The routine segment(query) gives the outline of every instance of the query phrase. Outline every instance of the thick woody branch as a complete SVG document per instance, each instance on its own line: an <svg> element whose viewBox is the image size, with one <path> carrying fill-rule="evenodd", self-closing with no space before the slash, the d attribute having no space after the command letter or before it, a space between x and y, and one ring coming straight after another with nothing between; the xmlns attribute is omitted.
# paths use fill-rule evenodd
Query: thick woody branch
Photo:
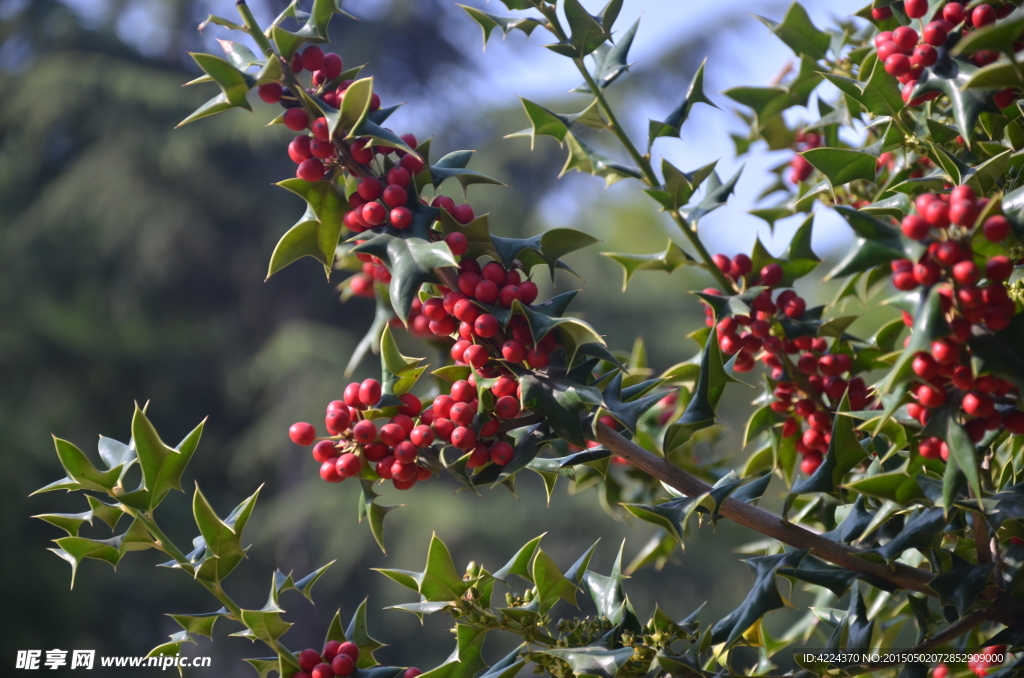
<svg viewBox="0 0 1024 678"><path fill-rule="evenodd" d="M728 497L719 509L722 515L744 526L796 548L809 549L816 556L834 564L902 588L938 597L927 583L935 576L931 572L897 563L888 565L867 560L859 549L833 541L749 504ZM698 496L712 490L709 485L626 439L600 422L597 426L597 439L615 454L622 457L635 466L688 496ZM1024 608L1000 593L986 611L989 619L1008 625L1024 622Z"/></svg>

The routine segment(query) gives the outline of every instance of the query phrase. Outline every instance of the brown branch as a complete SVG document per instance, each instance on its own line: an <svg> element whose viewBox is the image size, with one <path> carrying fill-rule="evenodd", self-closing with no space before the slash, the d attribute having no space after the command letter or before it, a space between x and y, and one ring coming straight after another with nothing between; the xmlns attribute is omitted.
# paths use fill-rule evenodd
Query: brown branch
<svg viewBox="0 0 1024 678"><path fill-rule="evenodd" d="M721 505L721 514L737 523L796 548L809 549L817 557L850 570L881 580L900 588L916 591L934 597L938 594L927 585L934 575L930 572L898 563L888 565L864 559L862 550L836 542L746 503L728 497ZM624 458L635 466L690 497L698 496L712 490L709 485L624 438L606 425L598 423L597 428L597 439L615 454ZM1000 593L986 611L990 619L1006 625L1024 622L1024 607Z"/></svg>

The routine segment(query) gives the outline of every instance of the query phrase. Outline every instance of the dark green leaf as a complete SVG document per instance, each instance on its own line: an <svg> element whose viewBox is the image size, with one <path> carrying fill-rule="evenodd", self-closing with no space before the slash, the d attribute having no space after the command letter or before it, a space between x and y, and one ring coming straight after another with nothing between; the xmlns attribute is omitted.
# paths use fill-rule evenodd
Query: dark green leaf
<svg viewBox="0 0 1024 678"><path fill-rule="evenodd" d="M706 58L695 73L690 83L682 103L674 110L668 116L664 121L657 121L651 120L649 124L649 130L648 149L652 146L656 139L664 136L679 137L682 126L687 119L695 104L702 103L718 108L704 93L703 83Z"/></svg>
<svg viewBox="0 0 1024 678"><path fill-rule="evenodd" d="M711 631L711 643L723 643L730 646L740 639L746 630L770 611L783 607L785 602L778 590L775 577L780 568L796 568L809 550L801 550L776 555L753 558L746 561L747 565L755 572L756 580L741 606L714 625Z"/></svg>
<svg viewBox="0 0 1024 678"><path fill-rule="evenodd" d="M898 231L886 223L869 215L847 206L836 206L836 211L843 216L854 231L856 239L847 256L827 275L826 280L842 277L870 269L906 256Z"/></svg>
<svg viewBox="0 0 1024 678"><path fill-rule="evenodd" d="M481 28L483 32L483 43L485 49L493 29L497 27L502 31L503 37L508 35L512 30L519 29L529 36L537 26L543 25L540 21L531 17L503 17L485 12L462 4L457 5L467 12L470 16Z"/></svg>
<svg viewBox="0 0 1024 678"><path fill-rule="evenodd" d="M359 499L358 514L360 522L365 518L371 530L372 535L381 550L386 554L386 550L384 545L383 528L384 517L391 511L400 507L400 505L379 505L375 501L378 495L373 490L373 481L360 479L362 487Z"/></svg>
<svg viewBox="0 0 1024 678"><path fill-rule="evenodd" d="M604 27L591 15L587 11L578 0L564 0L563 9L566 19L571 30L570 40L576 51L575 57L583 57L588 55L604 43L607 37Z"/></svg>
<svg viewBox="0 0 1024 678"><path fill-rule="evenodd" d="M476 184L488 184L502 186L506 186L506 184L474 170L466 169L466 165L474 151L456 151L444 156L435 164L430 167L433 185L437 189L447 178L454 178L460 183L465 193L469 185Z"/></svg>
<svg viewBox="0 0 1024 678"><path fill-rule="evenodd" d="M697 262L678 246L669 240L665 250L658 253L644 255L640 254L617 253L611 252L600 252L604 256L610 257L621 265L624 271L624 278L622 291L625 292L631 279L636 272L644 270L658 270L670 273L680 266L689 265L697 265Z"/></svg>
<svg viewBox="0 0 1024 678"><path fill-rule="evenodd" d="M830 39L828 34L816 28L802 5L794 1L781 22L775 22L769 19L755 15L764 24L781 40L798 55L805 55L815 59L823 59L829 47Z"/></svg>
<svg viewBox="0 0 1024 678"><path fill-rule="evenodd" d="M723 184L717 173L713 172L708 180L703 199L695 206L679 212L694 225L705 215L726 204L728 198L733 192L743 170L742 166L729 181Z"/></svg>
<svg viewBox="0 0 1024 678"><path fill-rule="evenodd" d="M611 650L603 647L588 646L580 648L558 649L545 650L541 652L565 661L569 665L574 675L580 678L593 676L599 678L614 678L619 670L629 662L633 655L633 649L629 647Z"/></svg>
<svg viewBox="0 0 1024 678"><path fill-rule="evenodd" d="M960 616L964 615L986 586L994 567L992 563L985 565L975 565L963 559L955 553L950 553L951 563L950 569L937 575L929 582L928 586L939 595L940 602L944 606L952 606Z"/></svg>
<svg viewBox="0 0 1024 678"><path fill-rule="evenodd" d="M156 507L173 488L182 492L181 477L197 446L203 430L204 423L200 423L176 448L169 448L161 439L141 408L137 406L132 423L132 434L143 476L141 486L134 491L118 497L124 504L145 510L150 510Z"/></svg>
<svg viewBox="0 0 1024 678"><path fill-rule="evenodd" d="M538 611L544 615L560 599L565 600L576 607L576 584L565 577L554 561L542 549L538 549L531 568L532 579L537 590L537 597Z"/></svg>
<svg viewBox="0 0 1024 678"><path fill-rule="evenodd" d="M540 542L544 535L543 534L526 543L506 565L494 573L493 578L507 583L509 576L514 574L519 576L533 584L530 565L536 552Z"/></svg>
<svg viewBox="0 0 1024 678"><path fill-rule="evenodd" d="M851 149L827 148L822 147L809 150L801 154L810 164L827 176L833 187L839 187L857 179L873 182L875 178L876 158L872 155Z"/></svg>
<svg viewBox="0 0 1024 678"><path fill-rule="evenodd" d="M333 262L339 238L343 228L343 219L350 206L332 181L307 182L298 178L291 178L278 183L277 185L303 198L307 204L307 211L297 224L279 242L273 254L268 276L300 257L307 255L312 256L322 263L328 273ZM316 219L315 244L319 254L311 254L314 244L310 238L315 234L308 223Z"/></svg>
<svg viewBox="0 0 1024 678"><path fill-rule="evenodd" d="M700 361L700 370L693 396L680 418L665 430L663 446L667 455L688 441L695 432L712 425L715 421L717 404L727 383L735 381L725 370L717 338L717 332L713 329L709 334Z"/></svg>
<svg viewBox="0 0 1024 678"><path fill-rule="evenodd" d="M553 431L564 440L579 447L585 447L586 443L580 419L580 413L589 407L602 404L602 394L594 388L577 383L563 377L550 377L540 373L526 372L519 377L522 390L522 401L524 406L544 412Z"/></svg>
<svg viewBox="0 0 1024 678"><path fill-rule="evenodd" d="M575 170L604 178L607 187L626 178L643 178L642 172L635 167L629 166L609 158L592 149L572 132L568 130L563 137L569 149L569 155L559 176L563 176L571 170Z"/></svg>

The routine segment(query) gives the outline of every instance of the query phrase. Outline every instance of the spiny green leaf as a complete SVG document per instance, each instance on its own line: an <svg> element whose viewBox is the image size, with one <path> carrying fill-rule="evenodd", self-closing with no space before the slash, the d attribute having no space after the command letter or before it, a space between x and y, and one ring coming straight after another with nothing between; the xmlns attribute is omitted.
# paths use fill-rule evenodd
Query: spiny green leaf
<svg viewBox="0 0 1024 678"><path fill-rule="evenodd" d="M976 123L982 112L1000 113L993 100L995 90L975 87L966 88L967 84L978 69L974 64L966 60L951 58L944 48L939 50L939 59L934 66L925 70L924 75L917 83L911 93L911 97L915 99L923 95L933 92L943 93L949 98L954 119L961 136L969 143L974 137Z"/></svg>
<svg viewBox="0 0 1024 678"><path fill-rule="evenodd" d="M507 268L513 267L518 260L525 265L536 262L526 257L531 253L535 253L539 259L536 263L545 263L548 267L553 280L560 258L570 253L599 242L596 238L575 229L563 228L555 228L529 238L508 238L491 235L490 238L499 262Z"/></svg>
<svg viewBox="0 0 1024 678"><path fill-rule="evenodd" d="M522 31L528 36L539 26L544 24L533 17L504 17L488 13L469 6L458 4L481 28L483 33L484 50L494 28L500 28L504 37L514 30L518 29Z"/></svg>
<svg viewBox="0 0 1024 678"><path fill-rule="evenodd" d="M309 237L313 235L312 227L307 224L315 217L317 224L315 232L317 255L309 254L322 263L328 273L334 258L339 238L343 228L343 219L350 206L333 182L323 180L315 182L309 182L293 177L276 184L302 198L307 202L307 211L297 224L284 236L275 249L271 262L272 273L311 251L314 245ZM275 270L275 258L278 264Z"/></svg>
<svg viewBox="0 0 1024 678"><path fill-rule="evenodd" d="M586 442L579 416L582 411L590 406L602 404L602 394L594 388L577 383L563 377L554 377L532 372L526 372L519 376L522 389L522 401L524 406L544 412L553 431L569 443L582 447L586 446Z"/></svg>
<svg viewBox="0 0 1024 678"><path fill-rule="evenodd" d="M839 415L834 418L828 450L821 464L813 474L795 485L789 497L810 492L835 492L848 472L868 455L866 451L861 445L855 431L855 423L851 417ZM839 412L847 412L850 408L848 395L844 395L838 409Z"/></svg>
<svg viewBox="0 0 1024 678"><path fill-rule="evenodd" d="M670 453L688 441L695 432L712 425L715 421L717 404L727 383L735 381L725 370L718 342L716 329L712 328L700 358L700 369L696 387L692 398L680 418L665 430L663 446L666 453Z"/></svg>
<svg viewBox="0 0 1024 678"><path fill-rule="evenodd" d="M193 615L185 615L167 614L189 634L197 634L212 638L212 632L215 622L222 617L228 617L229 613L226 608L222 608L216 612Z"/></svg>
<svg viewBox="0 0 1024 678"><path fill-rule="evenodd" d="M518 575L530 583L534 583L532 578L530 565L537 550L541 539L543 538L544 534L542 534L528 542L501 568L492 575L495 579L507 583L509 577L513 574Z"/></svg>
<svg viewBox="0 0 1024 678"><path fill-rule="evenodd" d="M576 585L566 578L551 557L541 549L538 550L532 564L531 575L537 590L538 611L544 615L560 599L576 606Z"/></svg>
<svg viewBox="0 0 1024 678"><path fill-rule="evenodd" d="M780 568L796 568L809 550L800 550L786 553L749 559L745 563L754 570L756 577L755 581L743 603L734 611L714 625L711 631L711 643L724 643L729 646L739 640L747 629L769 612L784 606L785 601L779 592L774 578Z"/></svg>
<svg viewBox="0 0 1024 678"><path fill-rule="evenodd" d="M569 148L569 155L559 176L563 176L572 169L604 178L607 187L626 178L635 178L639 179L644 176L639 169L613 160L595 151L570 131L566 131L564 139Z"/></svg>
<svg viewBox="0 0 1024 678"><path fill-rule="evenodd" d="M58 457L69 478L74 482L74 486L66 489L86 489L103 492L110 492L121 476L121 466L115 467L102 472L95 467L85 454L70 442L54 437L54 442ZM48 486L39 492L49 489L60 489L56 487Z"/></svg>
<svg viewBox="0 0 1024 678"><path fill-rule="evenodd" d="M355 611L345 632L346 639L356 644L360 651L356 665L358 669L368 669L377 665L377 661L373 655L375 651L387 646L369 635L367 623L367 598L364 598Z"/></svg>
<svg viewBox="0 0 1024 678"><path fill-rule="evenodd" d="M570 40L576 52L575 56L579 58L587 56L604 43L607 37L605 30L593 16L589 14L578 0L564 0L563 8L571 33Z"/></svg>
<svg viewBox="0 0 1024 678"><path fill-rule="evenodd" d="M466 169L468 162L474 151L455 151L444 156L429 168L431 173L433 186L437 188L447 179L454 178L459 182L465 195L469 185L478 184L486 184L502 186L508 186L502 182L474 170Z"/></svg>
<svg viewBox="0 0 1024 678"><path fill-rule="evenodd" d="M951 566L949 570L938 574L929 582L928 586L939 595L940 603L944 606L952 606L960 616L964 615L988 583L994 564L976 565L965 560L955 553L950 553L951 561Z"/></svg>
<svg viewBox="0 0 1024 678"><path fill-rule="evenodd" d="M327 268L331 265L332 261L326 257L321 247L320 237L322 226L311 207L307 206L307 210L304 216L290 229L284 234L275 247L271 257L266 279L300 258L307 256L314 258ZM333 259L333 250L330 257Z"/></svg>
<svg viewBox="0 0 1024 678"><path fill-rule="evenodd" d="M658 270L670 273L680 266L689 265L697 265L696 261L678 246L669 240L665 250L661 252L646 255L638 254L607 252L601 252L601 256L606 256L613 259L623 267L624 277L622 291L625 292L631 279L636 272L644 270Z"/></svg>
<svg viewBox="0 0 1024 678"><path fill-rule="evenodd" d="M872 155L851 149L829 148L822 147L809 150L800 154L819 171L826 175L834 188L841 186L858 179L873 182L875 178L876 157Z"/></svg>
<svg viewBox="0 0 1024 678"><path fill-rule="evenodd" d="M531 125L530 129L507 135L506 138L528 136L531 141L531 150L534 149L536 135L544 135L553 137L562 145L569 130L578 124L597 129L603 129L608 125L602 117L597 100L593 100L583 111L573 114L559 114L524 98L520 99Z"/></svg>
<svg viewBox="0 0 1024 678"><path fill-rule="evenodd" d="M549 655L565 661L570 667L574 675L579 677L614 678L620 669L630 661L633 655L633 649L629 647L614 649L598 646L587 646L589 647L544 650L540 653Z"/></svg>
<svg viewBox="0 0 1024 678"><path fill-rule="evenodd" d="M712 172L707 182L703 199L695 206L679 211L683 216L693 224L697 223L700 218L726 204L728 197L732 194L744 168L740 167L732 178L723 184L717 172Z"/></svg>
<svg viewBox="0 0 1024 678"><path fill-rule="evenodd" d="M404 505L381 505L376 503L377 493L373 491L373 481L362 479L360 481L362 488L360 494L358 508L358 517L360 522L366 519L375 540L382 552L386 554L383 535L383 522L386 515L393 510L399 508Z"/></svg>
<svg viewBox="0 0 1024 678"><path fill-rule="evenodd" d="M769 19L755 15L755 17L767 26L772 32L798 55L805 55L815 59L823 59L829 47L830 39L828 34L816 28L802 5L794 1L781 22L775 22Z"/></svg>
<svg viewBox="0 0 1024 678"><path fill-rule="evenodd" d="M846 276L876 267L906 256L899 232L887 223L847 206L836 206L836 211L844 218L854 231L857 238L848 255L826 276L826 280Z"/></svg>
<svg viewBox="0 0 1024 678"><path fill-rule="evenodd" d="M651 120L649 124L648 145L649 150L657 138L665 136L674 137L679 137L682 126L688 118L695 104L704 103L718 108L706 95L703 88L704 72L706 64L706 58L695 73L690 83L682 103L668 115L664 121Z"/></svg>
<svg viewBox="0 0 1024 678"><path fill-rule="evenodd" d="M598 47L592 56L595 63L592 77L600 89L604 89L629 70L631 65L628 61L628 53L639 25L639 18L619 39L615 45L604 44ZM586 83L582 83L571 91L583 93L591 93L590 88Z"/></svg>
<svg viewBox="0 0 1024 678"><path fill-rule="evenodd" d="M175 448L168 447L161 439L141 408L137 406L132 423L132 434L142 472L142 483L136 490L119 496L120 501L125 504L143 510L150 510L156 507L173 488L182 492L181 477L197 446L202 433L205 422L201 423Z"/></svg>

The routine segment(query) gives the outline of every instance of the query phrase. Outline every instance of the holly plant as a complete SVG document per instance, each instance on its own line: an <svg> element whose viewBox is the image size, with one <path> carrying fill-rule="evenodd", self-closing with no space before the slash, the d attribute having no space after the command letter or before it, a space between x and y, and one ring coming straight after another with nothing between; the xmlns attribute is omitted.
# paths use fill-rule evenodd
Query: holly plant
<svg viewBox="0 0 1024 678"><path fill-rule="evenodd" d="M502 0L510 17L464 7L487 41L496 31L544 35L545 48L573 62L582 80L569 113L522 100L527 127L506 143L551 136L567 153L564 169L637 185L678 229L663 252L602 252L624 268L624 287L640 272L695 267L714 282L691 293L708 321L690 334L697 355L658 374L650 368L641 342L628 351L608 346L600 331L569 312L579 290L542 299L537 281L574 276L564 257L598 242L587 233L559 227L528 238L503 237L502 214L481 214L439 192L456 181L465 195L505 184L470 168L473 151L443 149L385 126L397 106L384 106L371 76L322 48L342 0L316 0L304 11L294 2L265 28L239 0L240 22L213 16L203 25L240 33L259 49L223 39L224 55L192 54L203 75L191 83L221 90L181 124L236 108L273 107L270 134L294 133L286 148L297 172L278 183L306 205L270 255L268 277L306 257L342 277L341 297L374 297L377 314L349 367L379 355L381 378L349 383L326 408L323 426L298 422L287 432L293 444L309 447L323 481L360 484L359 514L383 549L385 516L397 507L377 503L380 482L404 491L445 474L470 492L503 484L513 492L520 472L538 474L550 494L557 482L598 489L608 511L655 525L655 535L631 564L618 557L608 575L589 569L596 544L571 563L558 563L533 538L500 568L473 562L460 573L441 538L432 538L423 571L380 569L382 575L414 593L400 611L452 616L457 648L429 678L510 678L527 669L557 678L766 675L1014 676L1024 670L1024 578L1024 274L1024 109L1018 97L1024 92L1024 9L1008 1L882 0L824 30L795 2L778 21L757 17L795 55L775 85L725 90L749 133L734 135L737 157L761 147L790 151L752 213L769 224L793 216L802 223L780 256L757 241L749 254L710 254L697 233L701 219L726 203L740 176L720 175L715 165L680 169L656 153L673 144L697 105L715 106L704 90L704 64L678 90L676 106L649 121L646 140L631 137L607 94L628 72L636 25L616 26L624 2L612 0L595 15L577 0ZM327 565L303 577L274 572L267 602L236 603L224 583L247 553L242 534L259 492L221 518L196 486L191 497L197 532L190 548L174 545L157 521L157 508L182 482L204 425L173 447L164 442L137 406L128 443L100 438L98 465L69 441L55 440L67 477L41 489L83 492L88 511L36 516L67 532L52 550L76 569L85 558L116 564L130 551L156 549L213 596L215 611L170 615L183 629L151 654L169 654L218 625L264 645L266 656L247 660L262 676L414 678L420 669L378 665L363 603L346 626L337 615L321 649L289 650L282 595L294 589L308 598ZM641 618L622 588L625 573L664 565L697 528L729 519L757 533L745 551L756 580L740 606L717 621L698 610L678 621L658 608ZM740 456L695 454L696 445L714 440L724 389L742 380L758 385ZM823 262L811 244L824 212L843 218L854 241L837 261ZM814 604L785 632L769 631L764 615L793 604L792 587L808 590ZM853 335L854 308L891 307L891 321ZM839 290L830 304L810 307L800 291L825 277ZM484 659L487 634L516 634L519 644L507 657ZM403 355L394 335L409 333L435 361ZM80 534L97 518L119 533L107 539ZM937 649L972 654L957 661L931 661ZM886 660L885 650L901 644L914 654ZM779 516L756 506L770 494ZM125 484L134 465L142 472L139 484Z"/></svg>

